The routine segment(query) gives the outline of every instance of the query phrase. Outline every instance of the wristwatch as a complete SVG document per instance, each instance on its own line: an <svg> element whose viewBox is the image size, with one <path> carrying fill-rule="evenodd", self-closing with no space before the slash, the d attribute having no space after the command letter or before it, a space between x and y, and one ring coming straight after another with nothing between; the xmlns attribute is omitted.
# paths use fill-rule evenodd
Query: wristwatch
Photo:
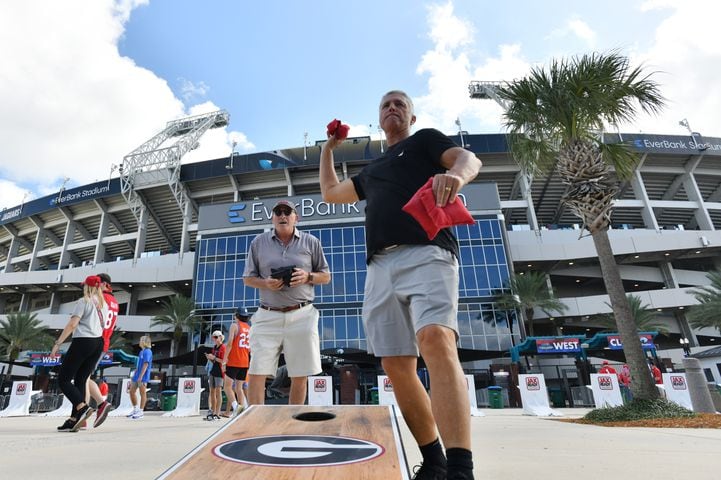
<svg viewBox="0 0 721 480"><path fill-rule="evenodd" d="M313 273L311 272L309 272L308 276L308 280L307 280L309 284L312 284L313 282Z"/></svg>

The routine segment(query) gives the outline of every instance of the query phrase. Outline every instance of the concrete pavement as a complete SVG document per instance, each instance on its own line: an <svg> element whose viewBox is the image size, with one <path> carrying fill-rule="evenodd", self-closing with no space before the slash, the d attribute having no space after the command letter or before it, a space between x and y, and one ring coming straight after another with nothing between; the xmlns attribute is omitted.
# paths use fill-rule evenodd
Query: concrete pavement
<svg viewBox="0 0 721 480"><path fill-rule="evenodd" d="M520 409L484 410L486 416L471 418L476 479L600 480L622 476L629 479L680 480L708 480L721 478L718 456L721 451L721 429L680 429L614 428L565 423L546 418L523 416ZM147 412L143 420L110 417L99 429L60 434L54 430L64 419L33 416L28 417L0 418L0 470L3 478L110 479L153 479L213 433L228 420L203 421L202 417L164 418L160 412ZM401 430L410 466L420 462L417 447L401 419ZM568 418L583 416L587 409L557 409ZM212 480L208 474L203 480Z"/></svg>

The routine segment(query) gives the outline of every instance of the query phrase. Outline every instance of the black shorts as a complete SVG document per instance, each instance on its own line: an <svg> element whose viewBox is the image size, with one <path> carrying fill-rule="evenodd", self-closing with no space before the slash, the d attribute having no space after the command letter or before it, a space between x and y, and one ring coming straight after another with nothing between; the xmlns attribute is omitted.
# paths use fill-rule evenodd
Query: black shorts
<svg viewBox="0 0 721 480"><path fill-rule="evenodd" d="M244 381L247 373L248 367L238 367L226 366L225 372L226 376L234 380L239 380Z"/></svg>

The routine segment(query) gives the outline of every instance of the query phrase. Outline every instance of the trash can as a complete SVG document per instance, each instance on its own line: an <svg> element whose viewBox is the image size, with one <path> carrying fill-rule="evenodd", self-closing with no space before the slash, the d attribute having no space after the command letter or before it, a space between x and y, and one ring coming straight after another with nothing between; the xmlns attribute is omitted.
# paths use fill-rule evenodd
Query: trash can
<svg viewBox="0 0 721 480"><path fill-rule="evenodd" d="M489 386L487 390L488 390L488 394L489 404L490 408L498 409L502 409L504 406L504 404L502 392L502 388L499 386Z"/></svg>
<svg viewBox="0 0 721 480"><path fill-rule="evenodd" d="M371 404L378 404L379 400L378 387L372 387L370 390Z"/></svg>
<svg viewBox="0 0 721 480"><path fill-rule="evenodd" d="M175 409L177 404L177 391L173 390L166 390L161 392L161 399L162 397L161 405L161 409L164 411L170 411Z"/></svg>
<svg viewBox="0 0 721 480"><path fill-rule="evenodd" d="M566 401L564 393L561 389L554 388L549 389L549 394L552 406L555 408L566 408Z"/></svg>

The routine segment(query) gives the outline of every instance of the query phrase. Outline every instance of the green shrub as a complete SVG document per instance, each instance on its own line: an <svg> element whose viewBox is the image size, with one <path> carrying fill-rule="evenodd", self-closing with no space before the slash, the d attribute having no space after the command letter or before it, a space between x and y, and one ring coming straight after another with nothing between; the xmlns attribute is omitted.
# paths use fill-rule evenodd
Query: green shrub
<svg viewBox="0 0 721 480"><path fill-rule="evenodd" d="M696 414L682 407L677 404L664 399L658 399L654 400L633 400L628 404L618 407L594 409L582 418L594 422L610 422L629 421L646 419L661 418L692 417L696 416Z"/></svg>

